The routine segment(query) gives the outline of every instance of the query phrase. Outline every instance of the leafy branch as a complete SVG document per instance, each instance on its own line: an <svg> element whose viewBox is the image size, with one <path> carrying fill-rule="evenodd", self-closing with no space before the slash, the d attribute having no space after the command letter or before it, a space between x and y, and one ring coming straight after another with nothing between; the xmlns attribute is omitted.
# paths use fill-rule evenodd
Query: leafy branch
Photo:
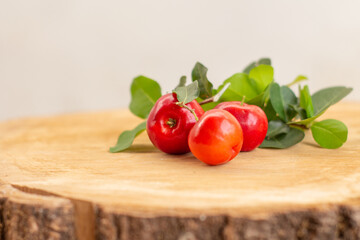
<svg viewBox="0 0 360 240"><path fill-rule="evenodd" d="M268 119L268 130L267 135L260 148L288 148L302 141L305 135L304 131L310 129L314 139L323 148L337 148L347 141L348 129L340 120L328 119L319 122L315 121L332 105L338 102L351 92L352 88L340 86L326 88L311 94L308 85L300 86L298 97L290 87L309 79L301 74L288 84L282 86L274 81L274 71L269 58L263 58L249 64L242 72L236 73L225 80L218 88L214 89L207 76L208 69L201 62L196 63L191 73L192 83L186 86L186 76L182 76L177 86L173 91L177 96L178 100L176 104L189 110L197 117L194 111L190 108L186 104L196 99L206 111L213 108L219 103L226 101L244 101L249 104L257 105L263 109ZM157 99L161 97L161 88L157 82L144 76L139 76L132 81L131 88L131 102L129 108L132 113L141 118L146 119ZM117 143L114 147L110 148L110 152L123 151L131 145L135 137L145 130L146 126L145 122L130 131L125 131L120 135Z"/></svg>

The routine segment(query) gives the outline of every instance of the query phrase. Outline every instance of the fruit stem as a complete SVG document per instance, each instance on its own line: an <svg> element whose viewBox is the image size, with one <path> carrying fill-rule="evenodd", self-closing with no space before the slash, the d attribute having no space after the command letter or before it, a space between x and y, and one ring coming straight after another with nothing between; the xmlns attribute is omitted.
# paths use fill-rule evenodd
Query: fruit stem
<svg viewBox="0 0 360 240"><path fill-rule="evenodd" d="M204 100L199 103L201 105L212 102L215 100L213 99L215 98L211 97L209 98L208 98Z"/></svg>
<svg viewBox="0 0 360 240"><path fill-rule="evenodd" d="M176 104L181 107L183 107L190 111L194 116L196 121L200 120L199 119L196 114L195 111L182 102L177 102Z"/></svg>
<svg viewBox="0 0 360 240"><path fill-rule="evenodd" d="M244 95L241 101L240 107L241 106L243 106L245 101L245 95Z"/></svg>
<svg viewBox="0 0 360 240"><path fill-rule="evenodd" d="M222 95L230 85L231 83L229 82L227 83L226 83L222 89L215 95L211 97L206 99L203 101L199 103L201 105L212 102L216 102L219 101L219 100Z"/></svg>
<svg viewBox="0 0 360 240"><path fill-rule="evenodd" d="M311 128L306 125L291 124L288 124L288 126L300 129L305 130L310 129L308 128Z"/></svg>

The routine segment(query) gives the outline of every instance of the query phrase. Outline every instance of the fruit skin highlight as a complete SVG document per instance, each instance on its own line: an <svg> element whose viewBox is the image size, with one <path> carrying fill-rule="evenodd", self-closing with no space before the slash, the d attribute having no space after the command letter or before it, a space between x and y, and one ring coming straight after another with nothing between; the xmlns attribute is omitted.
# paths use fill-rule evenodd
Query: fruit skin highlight
<svg viewBox="0 0 360 240"><path fill-rule="evenodd" d="M196 122L195 116L187 109L176 104L178 101L175 93L170 93L164 95L158 99L149 114L146 127L147 133L152 143L160 150L169 154L183 154L190 151L188 144L188 136L191 129L195 124ZM196 100L194 100L186 104L189 108L193 109L199 119L204 113L204 111Z"/></svg>
<svg viewBox="0 0 360 240"><path fill-rule="evenodd" d="M251 151L260 146L264 139L265 139L268 128L268 121L266 115L263 110L259 107L255 105L250 105L237 101L232 101L230 102L224 102L217 105L214 109L222 109L227 111L233 115L237 119L241 126L243 131L243 140L244 142L241 151Z"/></svg>
<svg viewBox="0 0 360 240"><path fill-rule="evenodd" d="M203 162L210 165L217 165L226 163L233 159L240 151L243 143L243 135L241 127L236 118L227 111L219 109L213 109L206 112L193 127L190 132L188 140L190 149L194 156Z"/></svg>

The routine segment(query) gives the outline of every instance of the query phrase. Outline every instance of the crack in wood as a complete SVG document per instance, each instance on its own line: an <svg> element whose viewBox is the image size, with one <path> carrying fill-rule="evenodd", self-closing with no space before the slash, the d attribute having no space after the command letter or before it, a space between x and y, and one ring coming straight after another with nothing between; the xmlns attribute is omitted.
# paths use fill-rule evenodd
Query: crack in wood
<svg viewBox="0 0 360 240"><path fill-rule="evenodd" d="M56 194L46 191L40 189L32 188L25 186L23 186L15 184L10 184L11 186L12 187L22 192L29 194L34 194L44 196L49 196L63 198L63 197L57 194Z"/></svg>
<svg viewBox="0 0 360 240"><path fill-rule="evenodd" d="M79 240L95 240L95 214L93 208L93 204L85 201L77 200L72 200L72 202L75 208L75 223L76 229L75 227L77 238Z"/></svg>

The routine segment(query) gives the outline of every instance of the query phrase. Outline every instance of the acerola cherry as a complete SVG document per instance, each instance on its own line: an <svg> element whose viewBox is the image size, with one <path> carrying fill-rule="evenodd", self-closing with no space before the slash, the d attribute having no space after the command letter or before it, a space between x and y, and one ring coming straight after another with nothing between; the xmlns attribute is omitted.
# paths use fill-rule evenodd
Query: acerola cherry
<svg viewBox="0 0 360 240"><path fill-rule="evenodd" d="M176 104L178 101L175 94L170 93L159 98L153 107L147 119L147 127L146 127L148 135L152 143L160 150L166 153L173 154L182 154L190 151L188 144L188 135L192 127L195 125L196 121L195 116L187 109ZM199 119L203 115L204 111L195 99L191 102L186 104L191 110L192 108Z"/></svg>
<svg viewBox="0 0 360 240"><path fill-rule="evenodd" d="M241 151L250 151L258 147L262 143L265 138L267 131L268 127L268 123L266 115L263 110L259 107L255 105L251 105L245 104L241 102L235 101L230 102L225 102L221 103L214 108L218 109L222 109L227 111L233 115L237 119L241 126L243 131L243 135L244 141Z"/></svg>
<svg viewBox="0 0 360 240"><path fill-rule="evenodd" d="M243 143L243 136L241 127L236 118L226 111L218 109L214 109L206 112L194 126L190 132L188 141L190 149L196 158L210 165L217 165L225 163L234 158L239 152Z"/></svg>

